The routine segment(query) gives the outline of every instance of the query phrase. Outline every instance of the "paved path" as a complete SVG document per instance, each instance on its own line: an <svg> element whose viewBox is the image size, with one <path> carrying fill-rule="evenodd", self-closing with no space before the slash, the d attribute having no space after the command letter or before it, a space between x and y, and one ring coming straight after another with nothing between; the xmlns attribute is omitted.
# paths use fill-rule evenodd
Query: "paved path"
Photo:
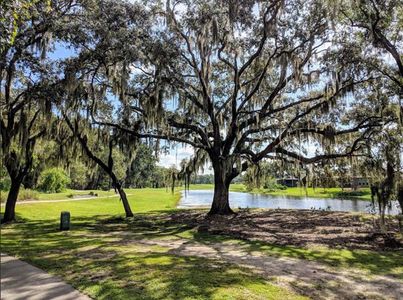
<svg viewBox="0 0 403 300"><path fill-rule="evenodd" d="M40 269L28 264L13 257L1 253L1 300L74 300L90 300L91 298L80 293L68 284L63 282L59 278L49 274Z"/></svg>

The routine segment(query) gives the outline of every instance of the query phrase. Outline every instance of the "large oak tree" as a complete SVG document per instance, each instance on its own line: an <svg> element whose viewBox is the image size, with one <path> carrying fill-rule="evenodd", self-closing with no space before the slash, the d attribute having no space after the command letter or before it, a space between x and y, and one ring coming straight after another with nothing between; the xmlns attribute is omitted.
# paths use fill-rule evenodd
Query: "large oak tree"
<svg viewBox="0 0 403 300"><path fill-rule="evenodd" d="M164 139L193 146L196 150L195 164L186 170L191 171L206 160L210 161L214 171L215 183L211 214L227 214L232 212L229 203L229 185L236 176L250 167L266 159L272 159L307 164L327 159L358 155L371 132L371 128L380 124L381 116L374 113L356 114L360 99L356 95L367 89L375 78L348 60L348 55L335 41L330 20L329 7L321 1L275 0L269 1L198 1L187 2L169 1L161 14L166 23L157 28L154 36L161 41L161 55L152 59L143 69L132 75L137 85L132 87L137 93L124 103L125 111L136 112L130 108L147 102L162 119L154 126L143 127L142 137ZM111 124L127 132L132 132L130 123ZM308 144L315 145L317 153L307 153L303 150ZM150 110L139 112L146 116Z"/></svg>

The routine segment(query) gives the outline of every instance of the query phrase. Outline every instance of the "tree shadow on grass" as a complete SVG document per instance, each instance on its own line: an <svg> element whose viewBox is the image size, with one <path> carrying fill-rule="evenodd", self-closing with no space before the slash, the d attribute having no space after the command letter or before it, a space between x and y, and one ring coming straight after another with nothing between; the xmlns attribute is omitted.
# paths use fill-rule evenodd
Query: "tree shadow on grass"
<svg viewBox="0 0 403 300"><path fill-rule="evenodd" d="M282 244L278 245L262 241L239 238L239 236L224 233L198 232L199 225L204 222L196 218L192 220L172 218L172 212L161 212L153 214L141 214L130 220L114 219L112 218L101 221L110 224L114 224L131 233L131 238L144 239L158 239L167 237L180 239L187 238L191 242L196 242L208 245L219 243L235 241L238 246L244 251L249 254L257 251L275 257L288 257L321 262L329 266L358 268L377 275L390 275L403 280L403 250L398 250L378 251L354 249L319 247L304 247Z"/></svg>
<svg viewBox="0 0 403 300"><path fill-rule="evenodd" d="M18 215L18 219L24 222L9 226L14 229L9 232L5 231L2 235L2 239L7 241L3 251L9 251L23 256L31 250L33 241L35 241L35 251L54 251L51 249L68 249L73 250L78 248L91 247L98 245L107 245L113 243L123 245L127 242L143 239L187 239L191 242L196 242L209 245L229 241L235 241L242 250L249 254L258 251L271 256L283 256L318 261L331 266L342 267L357 267L365 270L372 274L388 274L403 279L402 270L397 269L403 265L403 251L399 250L393 251L375 251L304 247L288 245L278 245L257 240L241 239L236 236L224 234L200 233L196 230L202 221L200 212L186 212L190 215L194 213L194 217L182 218L183 212L177 217L172 217L173 213L164 211L151 213L137 214L133 219L127 219L120 217L101 216L72 218L72 231L60 232L58 222L41 220L24 220ZM8 224L4 228L8 228Z"/></svg>
<svg viewBox="0 0 403 300"><path fill-rule="evenodd" d="M403 250L398 250L378 251L357 249L331 248L325 246L317 247L305 247L282 244L278 245L257 240L244 239L230 234L209 232L198 232L199 224L204 222L197 218L188 220L179 218L172 218L172 213L168 212L162 212L157 214L145 214L136 216L133 220L125 221L126 230L134 234L135 237L143 239L147 238L151 239L155 239L167 237L174 237L180 239L187 238L191 241L209 245L226 242L235 241L238 246L248 254L258 251L271 256L280 257L284 256L294 258L318 261L327 265L338 267L350 267L362 269L372 274L390 275L398 278L403 279ZM115 222L119 223L119 220L110 219L106 222L112 223ZM186 237L183 233L187 233Z"/></svg>
<svg viewBox="0 0 403 300"><path fill-rule="evenodd" d="M214 235L207 233L196 233L194 235L194 241L208 245L213 245L216 243L231 242L235 242L238 247L250 255L255 252L259 252L274 257L289 257L297 259L303 259L311 261L316 261L330 266L337 267L358 268L375 275L389 275L403 280L403 250L389 251L350 250L344 249L332 249L321 247L297 247L271 244L259 241L241 240L228 235Z"/></svg>
<svg viewBox="0 0 403 300"><path fill-rule="evenodd" d="M88 218L75 218L75 223L70 231L59 232L57 222L43 221L39 220L13 224L6 226L2 238L2 251L20 257L36 266L54 274L59 274L76 288L89 294L97 299L182 299L186 298L211 299L224 290L231 294L239 292L239 287L257 286L265 293L280 293L281 290L270 285L266 281L230 264L194 257L180 257L167 253L167 249L157 249L152 246L141 246L125 245L126 233L123 229L132 229L137 226L130 222L120 224L120 230L116 230L116 226L107 227L107 223L118 221L101 217L100 219ZM165 229L164 235L173 234L184 230L179 224L177 229L173 226ZM145 227L137 227L137 231L143 231ZM159 227L152 227L153 232Z"/></svg>

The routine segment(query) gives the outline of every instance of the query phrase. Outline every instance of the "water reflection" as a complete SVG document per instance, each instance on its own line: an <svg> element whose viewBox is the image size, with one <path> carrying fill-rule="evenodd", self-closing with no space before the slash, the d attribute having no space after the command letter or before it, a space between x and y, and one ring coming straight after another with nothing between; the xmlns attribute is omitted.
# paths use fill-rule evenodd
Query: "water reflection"
<svg viewBox="0 0 403 300"><path fill-rule="evenodd" d="M236 192L230 192L230 205L234 208L269 208L292 209L316 209L336 211L361 212L371 213L376 212L370 201L361 200L345 199L311 198L309 197L297 198L282 196L277 196ZM201 207L210 206L213 198L213 191L209 190L190 190L192 191L182 192L182 197L179 203L178 208L184 208ZM387 209L387 213L395 215L399 212L397 201L395 201L390 208Z"/></svg>

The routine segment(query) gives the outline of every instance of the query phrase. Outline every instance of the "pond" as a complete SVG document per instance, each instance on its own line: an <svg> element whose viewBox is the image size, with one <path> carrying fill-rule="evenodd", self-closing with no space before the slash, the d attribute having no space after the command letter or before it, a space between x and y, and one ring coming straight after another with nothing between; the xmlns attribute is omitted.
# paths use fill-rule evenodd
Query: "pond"
<svg viewBox="0 0 403 300"><path fill-rule="evenodd" d="M230 192L230 204L232 208L246 208L299 209L308 209L355 212L362 212L371 213L375 212L373 207L371 201L348 199L338 199L301 197L301 198L294 197L278 196L259 194L255 194L239 192ZM178 205L178 208L185 208L206 207L210 207L213 197L213 190L191 190L182 192L182 197ZM400 211L396 200L391 207L387 209L387 213L394 215Z"/></svg>

